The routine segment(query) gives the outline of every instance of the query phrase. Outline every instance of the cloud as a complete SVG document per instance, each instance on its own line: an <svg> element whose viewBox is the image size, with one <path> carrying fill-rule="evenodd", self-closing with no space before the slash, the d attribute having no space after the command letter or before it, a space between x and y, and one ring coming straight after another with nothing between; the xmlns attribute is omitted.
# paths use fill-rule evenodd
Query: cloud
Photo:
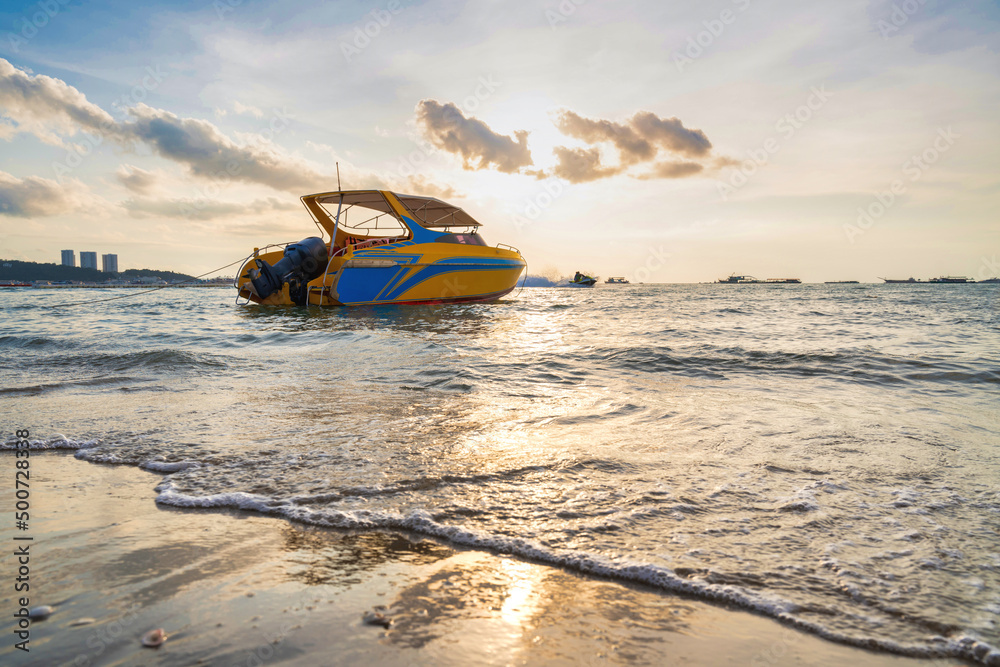
<svg viewBox="0 0 1000 667"><path fill-rule="evenodd" d="M683 178L701 173L705 169L704 165L693 162L664 162L654 165L650 172L643 173L635 177L641 180L646 180L656 178L674 179Z"/></svg>
<svg viewBox="0 0 1000 667"><path fill-rule="evenodd" d="M553 152L558 161L551 174L545 172L533 172L539 179L553 175L575 183L591 181L628 172L632 177L644 180L662 178L671 179L688 177L703 171L706 166L691 160L709 157L713 146L703 131L687 129L678 118L661 118L649 111L639 111L623 122L586 118L570 110L561 110L554 123L562 133L590 144L589 148L556 147ZM597 145L611 142L617 154L617 164L603 164L602 155ZM663 152L684 157L689 161L668 160L656 162ZM631 166L648 164L649 168L644 171L628 171Z"/></svg>
<svg viewBox="0 0 1000 667"><path fill-rule="evenodd" d="M436 100L423 99L416 106L417 121L425 138L438 148L462 157L464 168L470 170L494 168L503 173L517 173L520 168L534 164L527 146L527 131L514 131L515 139L494 132L483 122L475 118L466 118L460 109L453 103L442 104Z"/></svg>
<svg viewBox="0 0 1000 667"><path fill-rule="evenodd" d="M82 183L76 180L71 180L64 184L43 177L31 176L21 179L0 170L0 215L25 218L54 216L75 210L86 205L93 206L98 200L90 194Z"/></svg>
<svg viewBox="0 0 1000 667"><path fill-rule="evenodd" d="M682 122L677 117L661 118L650 112L640 111L630 119L630 123L642 136L669 151L686 156L704 156L711 150L712 144L702 130L690 130L684 127Z"/></svg>
<svg viewBox="0 0 1000 667"><path fill-rule="evenodd" d="M130 120L119 125L118 130L125 141L141 142L149 146L160 156L188 167L190 174L210 180L229 179L266 185L275 189L294 192L327 188L330 184L330 177L319 173L302 161L283 156L264 142L241 146L236 144L208 121L181 117L169 112L140 104L129 109ZM287 127L287 118L278 113L271 125L280 129Z"/></svg>
<svg viewBox="0 0 1000 667"><path fill-rule="evenodd" d="M116 170L115 175L119 182L129 190L138 194L147 194L152 190L156 183L157 179L154 173L142 169L133 165L127 165L123 164Z"/></svg>
<svg viewBox="0 0 1000 667"><path fill-rule="evenodd" d="M622 167L607 167L602 165L600 151L596 148L585 149L581 148L570 148L560 146L553 149L559 163L554 167L552 175L562 178L572 183L578 183L590 181L612 176L622 171ZM541 172L536 175L540 178L547 178L548 174Z"/></svg>
<svg viewBox="0 0 1000 667"><path fill-rule="evenodd" d="M195 220L209 220L217 218L285 211L298 211L301 204L272 197L256 200L249 203L243 203L216 201L196 201L188 199L162 198L145 198L138 197L125 200L120 205L132 218L181 218Z"/></svg>
<svg viewBox="0 0 1000 667"><path fill-rule="evenodd" d="M24 132L33 134L44 142L59 146L65 146L60 134L73 135L80 129L98 131L102 128L111 127L115 122L112 116L96 105L88 101L84 95L61 80L42 75L33 76L16 68L6 60L0 57L0 125L3 137L9 139L13 134Z"/></svg>
<svg viewBox="0 0 1000 667"><path fill-rule="evenodd" d="M418 195L434 197L446 201L454 198L459 195L451 186L445 185L438 185L419 175L414 175L407 178L406 183L407 192L411 192Z"/></svg>
<svg viewBox="0 0 1000 667"><path fill-rule="evenodd" d="M86 99L79 91L59 80L40 75L34 77L16 68L0 57L0 129L0 137L8 137L14 130L29 132L50 143L62 144L59 134L72 134L81 129L110 139L129 150L134 150L138 144L145 144L162 157L186 166L192 175L208 180L232 180L266 185L278 190L294 192L329 189L331 176L319 172L308 163L282 154L263 138L238 145L208 121L181 117L169 112L140 104L128 109L128 119L118 120ZM280 133L288 126L291 116L285 112L276 110L268 125L272 134Z"/></svg>
<svg viewBox="0 0 1000 667"><path fill-rule="evenodd" d="M244 105L238 101L233 101L233 108L236 113L242 115L250 115L258 119L262 119L265 115L263 111L251 105Z"/></svg>
<svg viewBox="0 0 1000 667"><path fill-rule="evenodd" d="M899 36L905 36L912 40L912 47L916 52L936 55L980 47L984 47L995 53L1000 51L1000 6L993 0L970 0L960 3L928 3L924 0L918 3L901 3L896 0L870 0L867 10L872 23L872 30L887 40Z"/></svg>
<svg viewBox="0 0 1000 667"><path fill-rule="evenodd" d="M651 159L655 155L656 151L652 144L638 135L634 129L626 125L604 120L593 120L582 117L571 111L565 110L559 116L556 122L557 127L565 134L592 144L608 141L612 142L618 150L622 164L630 164Z"/></svg>

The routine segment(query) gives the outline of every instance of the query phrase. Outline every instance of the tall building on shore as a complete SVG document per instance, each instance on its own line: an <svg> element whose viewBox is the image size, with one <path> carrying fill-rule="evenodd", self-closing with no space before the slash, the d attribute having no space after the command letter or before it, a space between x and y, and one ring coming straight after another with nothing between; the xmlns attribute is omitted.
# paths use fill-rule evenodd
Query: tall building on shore
<svg viewBox="0 0 1000 667"><path fill-rule="evenodd" d="M102 271L108 273L118 273L118 261L117 254L104 254L102 257ZM95 260L95 269L96 267L96 258Z"/></svg>
<svg viewBox="0 0 1000 667"><path fill-rule="evenodd" d="M71 266L75 267L76 265L75 252L72 249L68 250L61 250L61 264L64 266Z"/></svg>
<svg viewBox="0 0 1000 667"><path fill-rule="evenodd" d="M97 253L92 251L81 251L80 256L80 267L83 268L97 269Z"/></svg>

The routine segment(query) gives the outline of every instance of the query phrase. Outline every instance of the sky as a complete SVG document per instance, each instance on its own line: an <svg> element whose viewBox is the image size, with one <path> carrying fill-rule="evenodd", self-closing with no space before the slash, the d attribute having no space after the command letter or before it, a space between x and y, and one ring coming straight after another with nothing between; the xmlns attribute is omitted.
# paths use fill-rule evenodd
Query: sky
<svg viewBox="0 0 1000 667"><path fill-rule="evenodd" d="M4 3L0 7L0 258L59 263L61 249L118 254L120 268L158 268L200 275L246 256L255 246L300 240L317 232L298 197L337 189L337 163L343 189L377 188L443 198L479 219L486 242L519 247L532 274L567 275L577 270L645 282L708 282L734 273L811 282L962 275L982 279L1000 274L1000 7L998 1L846 0L835 3L751 0L711 0L696 2L563 0L326 2L237 0L149 2L50 0Z"/></svg>

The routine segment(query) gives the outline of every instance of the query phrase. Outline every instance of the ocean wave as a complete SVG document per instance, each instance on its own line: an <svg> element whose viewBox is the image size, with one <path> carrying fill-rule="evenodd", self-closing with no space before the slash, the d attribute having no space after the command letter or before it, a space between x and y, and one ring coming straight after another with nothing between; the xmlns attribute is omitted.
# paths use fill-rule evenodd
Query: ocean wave
<svg viewBox="0 0 1000 667"><path fill-rule="evenodd" d="M849 645L914 657L964 659L992 667L1000 664L1000 650L988 643L962 633L951 636L934 636L928 644L905 643L883 638L842 632L816 621L801 617L803 608L771 591L751 589L754 582L741 575L726 575L702 570L676 569L620 558L601 556L584 551L555 549L533 540L503 536L441 523L425 510L415 510L405 513L376 510L348 510L312 509L296 504L246 492L228 492L199 496L177 492L169 478L157 486L156 503L179 507L215 509L236 509L274 515L305 524L338 529L401 530L444 540L458 546L476 548L548 564L583 574L646 585L669 593L689 595L701 599L733 605L765 615L821 637ZM935 627L945 633L951 628Z"/></svg>
<svg viewBox="0 0 1000 667"><path fill-rule="evenodd" d="M690 353L687 348L680 350L664 347L599 348L592 351L590 360L599 359L618 368L649 373L666 372L696 377L724 379L732 375L764 373L808 377L827 377L835 380L882 386L897 384L996 384L1000 383L1000 369L983 369L937 359L895 356L863 350L796 352L757 350L740 347L711 347L703 346Z"/></svg>
<svg viewBox="0 0 1000 667"><path fill-rule="evenodd" d="M0 335L0 349L23 349L51 351L58 350L80 348L80 343L71 339L58 337L50 337L32 334L25 335Z"/></svg>
<svg viewBox="0 0 1000 667"><path fill-rule="evenodd" d="M94 387L124 384L136 382L144 382L145 380L139 378L125 377L107 377L105 378L93 378L24 386L4 387L0 389L0 395L36 395L64 389Z"/></svg>
<svg viewBox="0 0 1000 667"><path fill-rule="evenodd" d="M208 353L194 353L176 349L155 349L121 353L97 353L57 356L35 360L36 365L55 367L69 367L88 370L92 372L109 372L118 373L134 370L172 371L209 369L216 370L224 369L230 366L231 358Z"/></svg>

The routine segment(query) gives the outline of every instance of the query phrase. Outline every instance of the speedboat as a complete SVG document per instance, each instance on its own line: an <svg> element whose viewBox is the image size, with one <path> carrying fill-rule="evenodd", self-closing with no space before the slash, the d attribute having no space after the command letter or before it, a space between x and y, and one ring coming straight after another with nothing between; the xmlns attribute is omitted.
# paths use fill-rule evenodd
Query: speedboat
<svg viewBox="0 0 1000 667"><path fill-rule="evenodd" d="M381 190L329 191L300 197L322 235L305 238L297 243L254 250L237 275L238 299L265 305L310 305L324 306L394 304L432 304L494 301L512 291L527 263L516 248L503 244L489 246L479 233L480 223L459 207L431 197L399 194Z"/></svg>
<svg viewBox="0 0 1000 667"><path fill-rule="evenodd" d="M625 277L609 277L605 282L605 284L631 284Z"/></svg>
<svg viewBox="0 0 1000 667"><path fill-rule="evenodd" d="M568 281L568 285L574 287L593 287L597 280L597 279L586 275L579 272L577 272L572 280Z"/></svg>

